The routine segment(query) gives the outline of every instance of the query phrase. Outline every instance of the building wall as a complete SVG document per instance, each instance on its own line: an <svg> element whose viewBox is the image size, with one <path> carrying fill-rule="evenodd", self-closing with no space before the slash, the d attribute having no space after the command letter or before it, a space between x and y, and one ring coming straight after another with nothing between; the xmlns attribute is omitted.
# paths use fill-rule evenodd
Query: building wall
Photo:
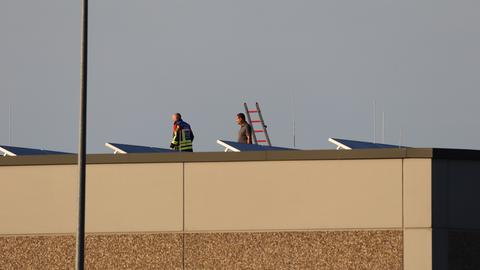
<svg viewBox="0 0 480 270"><path fill-rule="evenodd" d="M433 204L432 214L434 235L433 242L433 262L436 270L480 269L480 195L480 162L477 160L459 160L439 159L434 161L432 168L433 176L432 180Z"/></svg>
<svg viewBox="0 0 480 270"><path fill-rule="evenodd" d="M404 270L413 270L432 269L432 229L431 214L432 210L431 199L432 161L429 159L403 159L403 224L404 246Z"/></svg>
<svg viewBox="0 0 480 270"><path fill-rule="evenodd" d="M359 159L343 160L209 162L135 164L103 164L89 165L87 171L87 265L92 269L209 269L213 268L244 269L421 269L431 269L431 219L424 217L431 212L430 200L424 197L430 194L431 159ZM73 268L74 236L76 217L76 167L72 165L46 165L42 166L0 166L0 248L0 264L7 269L29 268L38 269L47 264L57 269Z"/></svg>
<svg viewBox="0 0 480 270"><path fill-rule="evenodd" d="M137 232L156 231L161 232L182 231L183 207L183 164L155 164L89 165L87 171L87 178L86 231L91 232ZM0 167L0 234L27 234L74 233L76 229L77 205L77 167L72 165L59 165L55 166L22 166Z"/></svg>

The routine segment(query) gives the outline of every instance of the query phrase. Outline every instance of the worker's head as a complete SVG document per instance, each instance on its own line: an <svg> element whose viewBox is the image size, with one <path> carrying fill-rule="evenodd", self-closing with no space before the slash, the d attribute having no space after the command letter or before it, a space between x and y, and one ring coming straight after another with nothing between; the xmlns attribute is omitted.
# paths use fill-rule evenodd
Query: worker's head
<svg viewBox="0 0 480 270"><path fill-rule="evenodd" d="M180 113L176 113L172 115L172 120L175 122L182 119L182 117Z"/></svg>
<svg viewBox="0 0 480 270"><path fill-rule="evenodd" d="M245 114L243 113L238 113L236 119L237 124L241 125L241 124L245 123L246 119L245 121Z"/></svg>

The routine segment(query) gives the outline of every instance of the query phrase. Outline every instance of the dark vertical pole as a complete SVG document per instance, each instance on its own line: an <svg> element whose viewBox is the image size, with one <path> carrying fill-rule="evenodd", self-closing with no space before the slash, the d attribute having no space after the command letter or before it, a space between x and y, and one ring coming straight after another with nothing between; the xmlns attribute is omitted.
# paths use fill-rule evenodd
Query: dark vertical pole
<svg viewBox="0 0 480 270"><path fill-rule="evenodd" d="M88 0L81 0L82 6L81 25L82 29L81 33L81 73L80 114L79 137L78 162L79 173L78 216L77 238L76 257L76 270L84 270L85 240L85 208L86 186L86 142L87 120L87 68L88 46Z"/></svg>

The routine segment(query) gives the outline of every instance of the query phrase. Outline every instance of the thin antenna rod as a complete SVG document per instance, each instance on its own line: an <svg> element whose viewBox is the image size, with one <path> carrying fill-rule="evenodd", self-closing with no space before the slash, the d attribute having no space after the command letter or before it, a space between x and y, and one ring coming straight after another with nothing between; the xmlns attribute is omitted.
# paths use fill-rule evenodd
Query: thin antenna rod
<svg viewBox="0 0 480 270"><path fill-rule="evenodd" d="M385 143L385 113L386 112L382 111L382 143Z"/></svg>
<svg viewBox="0 0 480 270"><path fill-rule="evenodd" d="M373 143L376 143L376 102L374 99L373 104Z"/></svg>
<svg viewBox="0 0 480 270"><path fill-rule="evenodd" d="M296 148L296 131L295 118L293 121L293 148Z"/></svg>
<svg viewBox="0 0 480 270"><path fill-rule="evenodd" d="M403 147L402 146L403 129L401 128L400 128L399 143L399 148Z"/></svg>
<svg viewBox="0 0 480 270"><path fill-rule="evenodd" d="M13 108L12 104L9 104L9 145L13 145L12 142L13 138L12 133L13 135Z"/></svg>
<svg viewBox="0 0 480 270"><path fill-rule="evenodd" d="M294 93L292 90L292 108L293 130L293 148L296 148L296 123L295 104Z"/></svg>

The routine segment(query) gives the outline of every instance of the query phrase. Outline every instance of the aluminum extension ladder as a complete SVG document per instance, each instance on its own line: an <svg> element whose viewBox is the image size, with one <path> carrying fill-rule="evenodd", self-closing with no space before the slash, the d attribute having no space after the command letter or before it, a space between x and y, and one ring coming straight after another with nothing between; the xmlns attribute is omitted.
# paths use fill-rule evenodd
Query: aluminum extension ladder
<svg viewBox="0 0 480 270"><path fill-rule="evenodd" d="M244 103L245 110L248 122L252 128L253 132L252 131L253 140L254 144L267 144L265 145L271 146L271 142L268 133L267 129L267 125L265 125L264 119L261 112L260 107L258 102L256 102L256 110L249 110L247 103ZM264 139L257 139L257 133L258 135L263 134ZM252 114L254 114L258 115L258 119L256 118L252 120ZM261 125L261 130L255 127L259 125Z"/></svg>

